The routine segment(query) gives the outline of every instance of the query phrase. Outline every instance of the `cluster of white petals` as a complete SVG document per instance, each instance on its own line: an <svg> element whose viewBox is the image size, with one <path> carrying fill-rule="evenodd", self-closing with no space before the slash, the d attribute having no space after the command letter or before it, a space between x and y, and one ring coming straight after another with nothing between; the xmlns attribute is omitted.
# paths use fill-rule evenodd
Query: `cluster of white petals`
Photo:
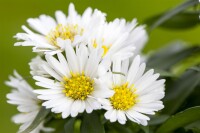
<svg viewBox="0 0 200 133"><path fill-rule="evenodd" d="M117 121L124 125L128 119L138 124L147 125L147 121L150 119L148 115L153 115L164 107L161 100L164 96L164 80L158 79L160 74L154 74L154 70L152 69L145 72L145 63L142 63L139 55L148 38L145 30L145 26L139 26L135 18L130 23L123 19L116 19L110 22L106 22L106 14L96 9L87 8L82 15L77 13L73 4L69 4L68 17L62 11L56 11L55 15L55 19L46 15L42 15L37 18L31 18L27 20L29 27L21 26L25 33L19 33L14 36L21 41L14 44L17 46L33 46L33 52L39 53L37 57L33 58L29 64L31 75L35 81L38 89L33 89L20 75L15 72L15 77L10 77L10 81L6 82L7 85L15 89L7 95L8 103L18 105L18 109L21 113L13 118L13 122L22 124L20 131L26 129L32 122L42 106L46 107L46 109L50 109L52 113L60 114L63 119L70 117L75 117L84 112L90 113L94 110L106 109L105 118L113 122ZM45 128L43 122L31 133L38 133L41 131L53 131L49 128Z"/></svg>
<svg viewBox="0 0 200 133"><path fill-rule="evenodd" d="M20 113L12 117L12 120L17 124L22 124L20 127L19 132L24 131L27 127L31 126L30 125L33 121L38 113L40 109L40 101L41 100L37 99L37 95L34 92L33 94L33 89L16 71L14 71L14 76L10 76L9 79L11 80L7 81L6 80L6 85L12 88L12 92L8 94L7 95L8 100L7 102L14 105L17 105L17 108ZM38 126L38 127L34 129L31 133L40 133L40 131L49 132L53 131L53 129L44 127L44 121L42 121Z"/></svg>

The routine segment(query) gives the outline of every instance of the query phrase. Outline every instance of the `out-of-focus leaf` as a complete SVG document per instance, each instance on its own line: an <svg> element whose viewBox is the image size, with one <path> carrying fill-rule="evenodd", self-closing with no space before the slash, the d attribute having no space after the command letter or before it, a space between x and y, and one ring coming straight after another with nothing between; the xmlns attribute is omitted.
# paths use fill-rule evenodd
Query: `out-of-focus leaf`
<svg viewBox="0 0 200 133"><path fill-rule="evenodd" d="M200 133L200 129L198 128L193 128L188 131L192 131L192 133Z"/></svg>
<svg viewBox="0 0 200 133"><path fill-rule="evenodd" d="M68 119L57 119L53 118L53 119L46 123L45 125L46 127L50 127L54 129L56 130L52 133L65 133L64 126L66 122Z"/></svg>
<svg viewBox="0 0 200 133"><path fill-rule="evenodd" d="M154 68L162 70L169 70L170 68L184 59L190 56L195 53L200 52L200 47L198 46L191 47L187 48L183 48L183 45L182 48L180 44L174 44L176 45L171 45L166 48L162 49L154 54L155 55L150 56L150 57L147 62L147 66L150 68Z"/></svg>
<svg viewBox="0 0 200 133"><path fill-rule="evenodd" d="M195 87L199 84L200 80L200 72L199 72L192 70L188 70L176 81L170 86L166 90L166 97L164 99L164 103L165 107L163 111L164 113L168 114L172 114L181 106L184 101L193 91Z"/></svg>
<svg viewBox="0 0 200 133"><path fill-rule="evenodd" d="M154 69L155 71L155 73L159 73L161 75L159 76L168 77L174 77L173 73L159 69Z"/></svg>
<svg viewBox="0 0 200 133"><path fill-rule="evenodd" d="M153 116L149 122L150 127L152 125L157 125L161 124L167 120L170 116L168 115L159 115L157 116Z"/></svg>
<svg viewBox="0 0 200 133"><path fill-rule="evenodd" d="M191 69L198 71L200 71L200 67L195 67L195 66L200 64L200 50L196 52L187 58L185 59L173 66L171 70L174 75L178 76L188 69L188 68Z"/></svg>
<svg viewBox="0 0 200 133"><path fill-rule="evenodd" d="M116 123L109 124L109 129L110 127L111 132L116 133L132 133L132 130L125 125L122 125L116 122Z"/></svg>
<svg viewBox="0 0 200 133"><path fill-rule="evenodd" d="M80 121L79 119L75 121L74 128L74 133L80 133L81 119Z"/></svg>
<svg viewBox="0 0 200 133"><path fill-rule="evenodd" d="M197 131L200 130L200 120L199 121L194 122L186 126L185 126L185 130L191 130L192 131L194 130L194 131L197 130ZM197 130L198 129L198 130Z"/></svg>
<svg viewBox="0 0 200 133"><path fill-rule="evenodd" d="M105 127L106 126L108 127L106 131L108 131L108 133L153 133L151 132L150 131L150 130L148 126L145 126L139 125L131 121L126 121L128 122L124 125L117 123L119 122L111 123L106 123Z"/></svg>
<svg viewBox="0 0 200 133"><path fill-rule="evenodd" d="M200 13L198 12L183 12L178 14L177 14L171 18L167 20L160 25L160 27L173 29L178 29L182 30L187 28L191 28L198 25L199 23L200 25L199 15ZM148 25L152 25L155 21L156 20L162 16L164 15L162 14L155 16L146 20L144 23Z"/></svg>
<svg viewBox="0 0 200 133"><path fill-rule="evenodd" d="M94 112L90 114L86 114L86 112L83 116L83 119L81 125L81 133L105 133L104 127L101 122L100 119L99 115L95 112Z"/></svg>
<svg viewBox="0 0 200 133"><path fill-rule="evenodd" d="M20 133L29 133L37 127L45 118L48 114L49 114L50 110L45 108L45 107L42 106L40 110L35 118L29 127Z"/></svg>
<svg viewBox="0 0 200 133"><path fill-rule="evenodd" d="M134 123L131 121L127 121L127 124L126 124L129 129L131 129L132 133L136 133L140 131L141 129L140 125L136 123Z"/></svg>
<svg viewBox="0 0 200 133"><path fill-rule="evenodd" d="M141 126L141 127L144 132L145 133L150 133L150 131L149 126Z"/></svg>
<svg viewBox="0 0 200 133"><path fill-rule="evenodd" d="M194 66L196 67L192 67L189 69L194 70L198 72L200 72L200 67Z"/></svg>
<svg viewBox="0 0 200 133"><path fill-rule="evenodd" d="M198 107L193 107L185 110L171 117L162 125L157 129L156 133L170 133L176 129L180 127L184 126L200 119L200 106L196 106Z"/></svg>
<svg viewBox="0 0 200 133"><path fill-rule="evenodd" d="M74 128L75 118L72 118L70 119L65 123L64 128L65 133L74 133Z"/></svg>
<svg viewBox="0 0 200 133"><path fill-rule="evenodd" d="M199 2L199 0L187 0L187 1L183 3L171 10L167 12L155 21L150 27L150 31L154 29L162 24L177 14L192 6L197 5Z"/></svg>

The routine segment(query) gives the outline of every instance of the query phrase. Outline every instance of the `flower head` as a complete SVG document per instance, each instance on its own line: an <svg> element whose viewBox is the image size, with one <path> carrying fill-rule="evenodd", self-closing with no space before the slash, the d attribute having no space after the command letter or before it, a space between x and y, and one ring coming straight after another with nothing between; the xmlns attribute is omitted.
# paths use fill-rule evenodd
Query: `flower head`
<svg viewBox="0 0 200 133"><path fill-rule="evenodd" d="M90 50L95 49L103 49L102 58L107 58L110 60L117 56L123 59L120 60L126 59L133 55L133 51L136 53L140 53L140 52L147 40L147 34L145 30L144 26L138 26L136 19L129 23L124 20L126 19L116 19L110 22L106 22L106 15L100 11L99 12L96 8L93 13L91 8L86 9L82 16L76 12L73 4L69 4L69 9L68 16L64 16L66 15L60 11L55 12L56 20L51 17L46 15L42 15L38 18L31 18L27 21L30 27L36 31L37 33L34 32L25 26L21 26L25 33L19 33L14 37L18 39L23 41L15 43L15 46L33 46L33 52L42 52L53 54L64 51L65 46L58 42L61 40L67 40L71 41L71 45L74 47L78 45L83 44L88 46Z"/></svg>
<svg viewBox="0 0 200 133"><path fill-rule="evenodd" d="M89 53L85 45L77 46L75 51L72 46L66 44L66 58L62 53L58 53L56 58L51 55L47 54L45 57L47 62L43 66L44 70L52 76L48 78L41 76L34 76L34 79L37 80L36 84L47 89L34 90L38 94L39 94L38 98L45 101L41 104L47 108L51 108L51 111L57 113L62 113L62 118L66 118L71 115L72 117L76 117L80 113L84 112L86 110L87 113L91 113L93 110L101 108L101 104L95 99L104 99L113 92L102 83L104 76L106 79L106 74L100 77L98 74L101 70L101 53L97 50L92 51ZM64 41L64 43L71 43L68 41ZM104 94L106 90L107 94Z"/></svg>
<svg viewBox="0 0 200 133"><path fill-rule="evenodd" d="M96 33L95 31L97 31L105 21L105 14L95 9L93 13L91 8L87 8L83 14L82 16L77 13L75 9L73 4L71 3L69 6L68 16L66 17L64 13L60 11L56 11L55 16L56 16L56 20L51 17L46 15L42 15L37 18L31 18L27 20L28 23L30 27L36 31L37 33L34 32L25 26L22 26L22 29L26 32L24 33L19 33L14 37L18 39L23 41L15 43L15 46L34 46L33 51L36 52L44 52L54 54L60 52L64 50L65 46L61 45L56 41L59 39L66 40L70 40L74 46L80 43L86 43L91 34Z"/></svg>
<svg viewBox="0 0 200 133"><path fill-rule="evenodd" d="M17 108L21 113L14 116L12 119L16 124L21 124L19 131L19 132L23 131L32 123L39 111L41 106L39 105L40 101L41 100L38 100L36 95L37 94L33 93L33 88L18 74L15 70L14 75L16 77L10 76L10 81L8 81L7 80L6 85L13 88L11 93L7 94L8 101L7 102L11 104L19 106ZM41 131L48 132L53 130L52 128L48 128L44 127L44 121L43 121L30 133L38 133Z"/></svg>
<svg viewBox="0 0 200 133"><path fill-rule="evenodd" d="M124 19L115 19L115 20L108 23L105 23L102 27L92 38L93 39L88 42L88 47L91 49L96 49L98 48L103 50L102 58L108 58L112 60L117 57L118 59L123 60L133 56L133 52L136 53L140 53L141 50L146 42L148 37L145 29L144 26L138 26L137 21L136 19L133 19L133 21L129 23Z"/></svg>
<svg viewBox="0 0 200 133"><path fill-rule="evenodd" d="M129 62L130 61L126 60L122 62L119 60L115 60L113 63L113 69L111 69L115 72L120 72L124 74L124 75L117 74L113 74L113 76L110 81L108 85L114 92L113 96L112 94L108 99L102 101L100 100L102 102L103 106L107 111L105 114L105 118L110 120L112 122L118 121L119 123L124 124L126 123L127 119L131 119L130 120L139 124L146 125L149 118L147 115L151 115L155 114L155 110L156 112L164 107L162 101L160 101L164 96L164 84L165 80L161 79L162 80L158 80L159 74L154 74L154 73L153 69L149 70L145 73L145 63L140 64L140 56L136 56L133 61L130 67L129 66Z"/></svg>

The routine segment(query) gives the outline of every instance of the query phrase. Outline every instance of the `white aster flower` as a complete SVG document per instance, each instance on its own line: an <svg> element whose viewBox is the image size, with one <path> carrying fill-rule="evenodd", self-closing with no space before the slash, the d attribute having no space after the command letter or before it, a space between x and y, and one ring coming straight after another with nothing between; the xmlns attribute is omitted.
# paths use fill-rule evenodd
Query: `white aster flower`
<svg viewBox="0 0 200 133"><path fill-rule="evenodd" d="M13 122L17 124L22 124L20 127L19 132L23 131L32 123L39 111L41 106L39 106L40 99L39 101L35 93L33 93L33 88L18 74L15 70L14 75L16 77L11 76L9 77L10 81L7 81L6 84L7 85L10 87L14 88L13 89L11 93L7 94L8 101L7 102L18 106L17 108L21 113L16 115L12 118ZM49 132L53 131L53 129L44 127L44 121L43 121L30 133L40 133L40 131Z"/></svg>
<svg viewBox="0 0 200 133"><path fill-rule="evenodd" d="M14 37L18 39L23 41L15 43L15 46L34 46L33 51L36 52L47 52L53 54L54 54L61 51L66 47L57 43L57 39L69 40L73 42L74 45L81 43L87 42L87 40L91 34L95 33L96 29L97 31L105 21L105 14L95 9L93 13L91 8L87 8L83 14L82 16L78 14L77 13L75 9L73 4L69 4L69 10L67 18L64 13L60 11L56 11L55 15L56 19L56 20L51 17L46 15L42 15L38 18L31 18L27 20L28 23L30 27L36 31L37 33L34 32L25 26L22 26L22 29L26 32L24 33L19 33Z"/></svg>
<svg viewBox="0 0 200 133"><path fill-rule="evenodd" d="M137 24L137 20L133 18L133 22L127 23L125 19L115 19L114 21L104 24L101 29L99 29L88 43L88 47L91 49L99 48L103 49L103 58L107 58L107 57L112 60L118 56L118 59L123 60L128 58L132 56L134 50L134 53L140 53L141 50L146 42L148 37L147 34L146 29L145 31L144 26L138 26Z"/></svg>
<svg viewBox="0 0 200 133"><path fill-rule="evenodd" d="M50 75L46 72L42 66L44 64L48 64L39 56L35 56L37 57L33 58L29 64L31 70L30 73L32 76L40 76L49 77Z"/></svg>
<svg viewBox="0 0 200 133"><path fill-rule="evenodd" d="M122 62L119 60L115 60L113 63L113 71L117 73L118 72L120 72L125 75L115 74L113 74L111 82L107 82L109 87L113 89L115 95L111 95L108 99L100 101L102 102L104 108L107 110L105 114L105 118L113 122L117 121L122 124L125 124L127 120L128 119L139 124L146 125L147 125L147 122L150 118L146 115L151 115L155 114L155 110L156 112L164 107L162 101L160 101L164 96L164 84L165 80L161 79L162 80L157 80L159 76L159 74L154 74L154 70L152 69L145 72L145 63L140 64L140 56L136 56L133 61L130 67L129 66L129 62L130 61L126 60Z"/></svg>
<svg viewBox="0 0 200 133"><path fill-rule="evenodd" d="M47 61L48 65L44 64L43 66L44 70L52 76L50 78L46 78L42 76L34 76L34 79L37 80L36 85L46 88L46 89L35 90L35 93L39 94L38 98L45 101L41 104L47 108L51 108L51 111L57 113L61 113L62 118L66 118L71 115L72 117L76 117L80 113L84 112L86 110L87 113L91 113L93 110L101 108L101 104L95 99L103 99L108 97L113 92L103 84L102 79L106 78L106 75L99 78L98 73L100 70L101 53L97 50L95 50L89 53L87 47L84 45L77 46L75 51L71 45L66 45L71 42L65 39L66 47L66 59L62 53L57 53L57 59L48 53L45 57Z"/></svg>

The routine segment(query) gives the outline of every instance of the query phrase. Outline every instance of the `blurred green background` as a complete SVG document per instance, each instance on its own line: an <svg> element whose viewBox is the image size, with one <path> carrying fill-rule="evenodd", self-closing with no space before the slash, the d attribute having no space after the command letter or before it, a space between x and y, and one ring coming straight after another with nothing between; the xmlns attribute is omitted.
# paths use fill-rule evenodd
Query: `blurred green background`
<svg viewBox="0 0 200 133"><path fill-rule="evenodd" d="M72 1L62 0L0 0L0 47L0 86L0 129L1 133L13 133L17 132L18 126L11 122L11 116L17 113L16 107L6 103L6 94L11 90L3 84L8 79L8 75L13 73L13 69L16 69L21 75L25 76L29 76L29 68L28 63L34 55L30 47L14 47L13 45L16 40L12 37L18 32L21 32L21 25L26 24L26 19L30 17L36 17L42 14L48 14L52 16L56 10L61 10L67 13L68 9L68 4L73 1L79 13L82 13L89 5L93 8L97 8L103 12L107 13L107 18L109 21L115 18L124 18L129 21L136 17L141 24L145 19L150 17L163 12L173 7L182 2L182 0L76 0ZM172 41L178 40L182 40L186 42L196 43L200 42L199 36L200 30L199 26L191 29L183 30L169 30L158 28L153 31L150 36L147 44L145 48L144 52L148 52L159 48L168 43Z"/></svg>

